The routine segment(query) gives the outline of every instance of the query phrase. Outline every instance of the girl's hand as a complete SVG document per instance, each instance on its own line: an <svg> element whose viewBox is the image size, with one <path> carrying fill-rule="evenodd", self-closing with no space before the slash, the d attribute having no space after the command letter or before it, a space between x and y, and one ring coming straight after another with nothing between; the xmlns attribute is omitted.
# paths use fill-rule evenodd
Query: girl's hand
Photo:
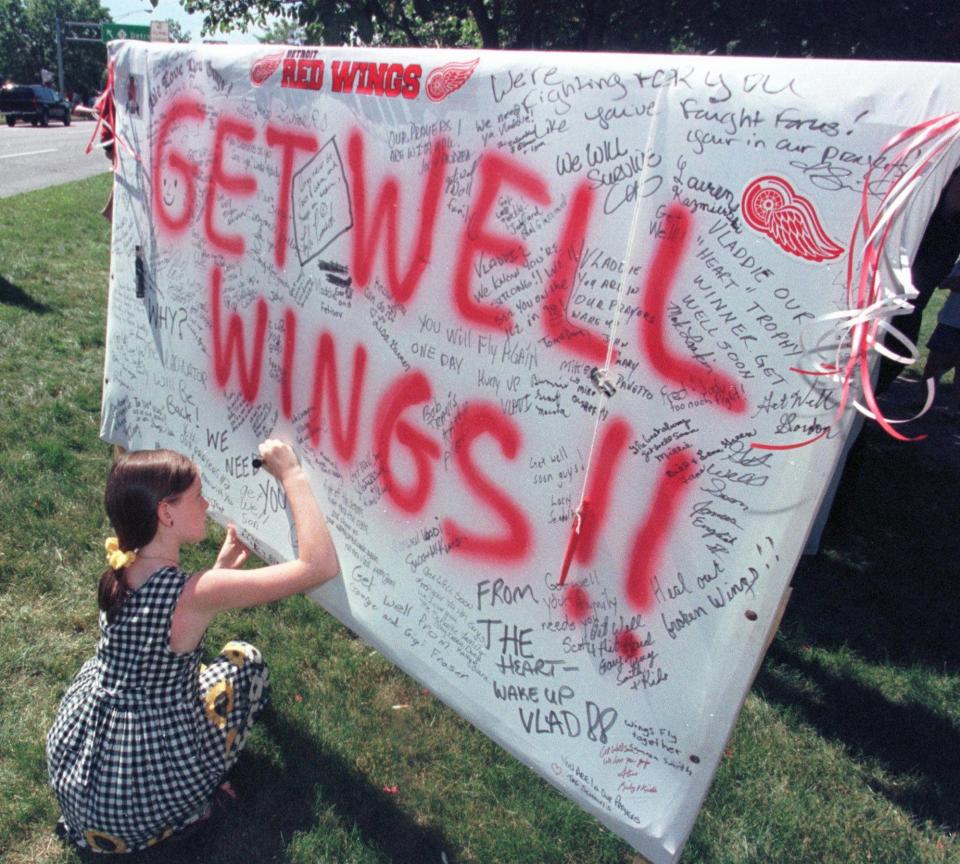
<svg viewBox="0 0 960 864"><path fill-rule="evenodd" d="M235 526L231 523L227 527L226 537L214 565L218 569L238 569L249 559L250 551L237 535Z"/></svg>
<svg viewBox="0 0 960 864"><path fill-rule="evenodd" d="M265 469L282 483L286 474L291 471L299 468L299 462L292 448L287 444L277 439L267 439L257 447Z"/></svg>

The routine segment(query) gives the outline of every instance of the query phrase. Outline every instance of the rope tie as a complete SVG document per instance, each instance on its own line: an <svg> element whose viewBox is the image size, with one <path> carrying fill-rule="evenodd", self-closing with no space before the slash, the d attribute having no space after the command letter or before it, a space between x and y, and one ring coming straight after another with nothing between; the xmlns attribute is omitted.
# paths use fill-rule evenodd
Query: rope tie
<svg viewBox="0 0 960 864"><path fill-rule="evenodd" d="M644 164L638 181L636 199L630 225L615 309L607 341L607 349L603 366L591 369L590 377L600 396L601 402L595 421L584 473L580 499L574 514L558 582L560 586L564 585L589 511L589 502L586 495L600 428L607 413L605 405L617 393L611 374L611 365L631 263L643 205L642 191L645 186L649 171L649 152L658 132L661 103L668 88L663 87L658 92L646 142Z"/></svg>

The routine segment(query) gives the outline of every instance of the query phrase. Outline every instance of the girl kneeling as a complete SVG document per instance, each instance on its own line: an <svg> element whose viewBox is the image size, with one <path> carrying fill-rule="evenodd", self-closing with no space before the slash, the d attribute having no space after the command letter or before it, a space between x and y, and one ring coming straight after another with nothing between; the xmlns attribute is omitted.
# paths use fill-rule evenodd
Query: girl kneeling
<svg viewBox="0 0 960 864"><path fill-rule="evenodd" d="M255 606L311 589L335 577L339 571L335 549L310 485L290 446L271 439L258 447L265 467L283 486L294 522L298 557L290 562L248 570L238 569L250 555L231 525L213 568L190 575L180 568L180 547L204 539L207 506L197 467L187 458L171 451L136 451L122 455L110 471L105 494L106 510L117 536L107 541L109 567L100 579L100 637L96 655L84 664L64 696L47 740L48 775L61 807L65 832L77 845L101 852L131 852L151 846L201 820L209 813L212 796L239 756L249 729L268 699L268 673L257 648L242 642L229 642L215 661L205 668L200 662L204 633L216 614L226 609Z"/></svg>

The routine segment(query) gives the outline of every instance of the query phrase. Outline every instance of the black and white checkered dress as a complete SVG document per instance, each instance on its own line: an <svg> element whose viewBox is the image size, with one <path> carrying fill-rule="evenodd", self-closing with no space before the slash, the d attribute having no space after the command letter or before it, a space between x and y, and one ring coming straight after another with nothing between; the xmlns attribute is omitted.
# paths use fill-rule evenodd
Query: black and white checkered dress
<svg viewBox="0 0 960 864"><path fill-rule="evenodd" d="M189 574L173 566L156 571L141 588L129 594L121 612L111 623L100 613L101 636L96 655L84 664L65 694L47 739L48 777L58 798L69 837L81 846L103 852L131 852L150 846L190 825L208 812L211 796L238 757L252 723L268 701L268 673L257 648L243 642L229 642L209 667L200 665L202 645L188 654L176 654L168 648L172 613Z"/></svg>

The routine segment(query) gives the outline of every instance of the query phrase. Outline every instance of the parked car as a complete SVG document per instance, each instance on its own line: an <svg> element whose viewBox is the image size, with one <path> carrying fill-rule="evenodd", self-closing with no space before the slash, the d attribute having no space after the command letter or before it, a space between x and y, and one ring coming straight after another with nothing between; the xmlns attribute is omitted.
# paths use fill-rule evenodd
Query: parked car
<svg viewBox="0 0 960 864"><path fill-rule="evenodd" d="M60 119L66 127L71 123L71 104L63 99L52 89L39 85L26 85L8 84L0 88L0 113L4 114L8 126L14 126L17 120L29 121L33 126L48 126L50 119Z"/></svg>

